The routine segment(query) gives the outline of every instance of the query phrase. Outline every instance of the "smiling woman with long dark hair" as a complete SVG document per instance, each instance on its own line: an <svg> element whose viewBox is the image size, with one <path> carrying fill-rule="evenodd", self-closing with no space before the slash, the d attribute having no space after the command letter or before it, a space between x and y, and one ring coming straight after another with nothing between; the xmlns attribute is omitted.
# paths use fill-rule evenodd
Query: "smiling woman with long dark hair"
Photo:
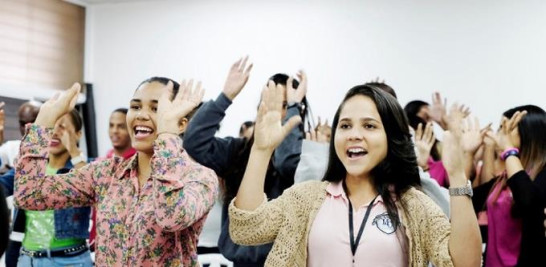
<svg viewBox="0 0 546 267"><path fill-rule="evenodd" d="M179 135L185 130L188 114L199 104L204 92L199 83L195 89L192 81L182 83L174 89L174 82L168 79L164 80L151 79L143 82L133 94L126 119L133 146L138 152L127 161L119 157L94 162L66 174L46 175L45 168L47 157L46 145L51 137L51 128L56 120L74 106L79 92L79 85L75 85L60 96L54 97L43 105L34 124L28 126L21 145L20 159L16 167L16 183L15 201L17 206L31 210L44 210L97 205L96 266L199 266L197 259L197 240L207 214L214 203L217 193L217 177L214 172L192 161L182 148L182 141Z"/></svg>
<svg viewBox="0 0 546 267"><path fill-rule="evenodd" d="M277 199L270 201L264 198L263 185L269 159L274 149L300 120L295 116L283 126L280 121L280 111L282 107L281 89L270 83L263 93L263 100L256 120L254 140L247 169L235 200L230 205L230 234L235 242L246 245L275 242L266 262L267 266L426 266L430 261L437 266L479 266L481 255L481 240L470 197L471 191L463 169L460 125L462 118L452 120L452 131L445 132L443 156L446 160L446 169L452 177L451 223L434 202L415 188L419 183L418 169L407 121L403 110L394 97L374 88L364 85L356 86L349 90L337 111L333 121L330 148L330 161L323 181L304 182L288 189Z"/></svg>

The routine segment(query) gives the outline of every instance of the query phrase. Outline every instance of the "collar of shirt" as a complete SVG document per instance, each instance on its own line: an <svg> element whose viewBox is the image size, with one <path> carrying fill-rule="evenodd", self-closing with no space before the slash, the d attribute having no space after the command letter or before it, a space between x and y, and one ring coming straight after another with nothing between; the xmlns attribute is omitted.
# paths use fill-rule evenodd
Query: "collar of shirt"
<svg viewBox="0 0 546 267"><path fill-rule="evenodd" d="M331 196L335 198L339 198L340 196L348 205L348 198L344 190L342 185L343 181L338 181L340 182L330 182L326 188L327 193ZM380 202L383 202L381 195L379 195L376 200L374 205Z"/></svg>
<svg viewBox="0 0 546 267"><path fill-rule="evenodd" d="M114 157L115 162L114 166L119 166L116 171L115 178L120 179L122 179L126 177L130 177L126 174L130 174L132 170L136 171L138 164L137 152L134 155L127 160L122 159L124 158L118 157Z"/></svg>

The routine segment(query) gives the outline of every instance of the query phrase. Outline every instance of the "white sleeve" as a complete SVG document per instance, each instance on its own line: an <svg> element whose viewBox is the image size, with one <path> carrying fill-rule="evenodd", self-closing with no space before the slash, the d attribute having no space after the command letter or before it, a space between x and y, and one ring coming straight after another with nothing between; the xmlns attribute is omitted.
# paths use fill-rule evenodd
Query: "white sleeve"
<svg viewBox="0 0 546 267"><path fill-rule="evenodd" d="M294 179L294 183L298 183L311 180L321 180L325 174L328 163L329 149L329 144L325 143L320 143L312 141L307 140L303 140L302 145L302 151L300 156L300 160L296 170Z"/></svg>
<svg viewBox="0 0 546 267"><path fill-rule="evenodd" d="M431 178L429 173L423 171L421 167L417 167L419 168L419 172L421 184L421 190L439 206L449 219L450 217L450 212L449 191L445 188L440 186L437 181Z"/></svg>

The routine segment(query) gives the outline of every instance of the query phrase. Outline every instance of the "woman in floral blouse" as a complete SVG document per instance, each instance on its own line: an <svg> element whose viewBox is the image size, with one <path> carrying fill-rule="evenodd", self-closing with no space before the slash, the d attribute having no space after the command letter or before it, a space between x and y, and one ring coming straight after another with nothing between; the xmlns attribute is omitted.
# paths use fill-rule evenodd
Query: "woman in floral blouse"
<svg viewBox="0 0 546 267"><path fill-rule="evenodd" d="M135 92L127 116L127 123L134 148L139 152L127 161L118 157L92 163L67 174L49 176L44 174L47 161L47 145L51 135L51 129L58 118L74 107L80 88L79 83L63 93L52 98L42 106L35 123L27 127L27 132L21 144L20 159L17 163L15 202L17 206L30 210L40 210L97 205L96 266L198 266L196 249L198 237L207 214L213 205L217 194L217 178L214 172L192 161L182 147L182 141L178 135L183 132L187 123L186 115L201 102L203 91L199 83L194 90L193 81L179 85L168 79L156 79L145 80Z"/></svg>

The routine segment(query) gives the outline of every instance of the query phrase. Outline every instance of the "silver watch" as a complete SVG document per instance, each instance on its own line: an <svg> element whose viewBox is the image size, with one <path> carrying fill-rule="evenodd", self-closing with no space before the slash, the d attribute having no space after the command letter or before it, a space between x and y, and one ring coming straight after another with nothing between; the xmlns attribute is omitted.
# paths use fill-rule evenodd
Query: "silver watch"
<svg viewBox="0 0 546 267"><path fill-rule="evenodd" d="M463 187L449 188L449 192L450 196L467 196L472 197L473 195L472 185L470 181L468 179L467 184L467 185Z"/></svg>

